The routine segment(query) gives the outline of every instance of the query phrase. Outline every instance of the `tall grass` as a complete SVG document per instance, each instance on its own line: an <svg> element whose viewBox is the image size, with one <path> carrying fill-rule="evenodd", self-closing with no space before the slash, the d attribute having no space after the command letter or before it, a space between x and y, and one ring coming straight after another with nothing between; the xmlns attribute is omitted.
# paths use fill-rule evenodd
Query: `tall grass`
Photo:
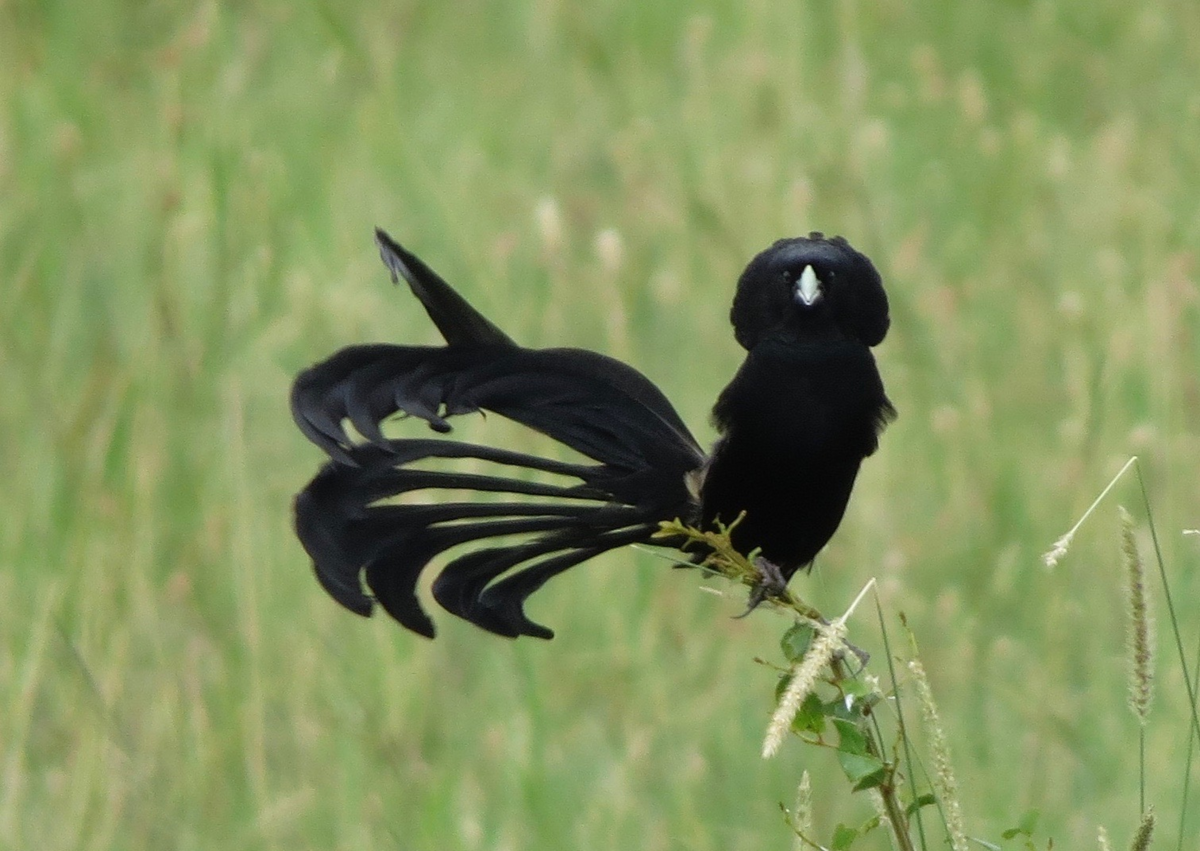
<svg viewBox="0 0 1200 851"><path fill-rule="evenodd" d="M1038 556L1132 451L1142 456L1177 600L1197 599L1195 527L1200 411L1196 251L1200 243L1200 10L1187 2L771 3L399 3L0 3L0 436L0 848L786 848L777 806L810 767L816 828L848 819L820 764L757 759L773 676L749 661L772 645L781 625L768 615L732 621L740 603L697 592L697 578L625 552L573 571L540 594L534 615L560 630L554 643L495 641L445 617L434 645L340 611L318 589L288 528L288 500L319 460L291 425L284 402L290 375L342 344L370 339L434 340L411 298L391 288L371 246L371 226L386 225L523 343L588 345L628 359L661 384L701 435L712 398L739 362L725 319L734 278L750 254L776 237L816 229L844 234L876 260L890 288L894 330L878 357L901 416L863 472L846 523L802 590L820 608L838 612L871 575L919 636L975 830L991 838L1035 805L1058 845L1093 843L1098 822L1119 838L1136 830L1137 728L1123 708L1122 605L1109 534L1080 534L1069 559L1047 572ZM1174 757L1187 728L1181 688L1164 672L1146 742L1150 802L1178 785Z"/></svg>

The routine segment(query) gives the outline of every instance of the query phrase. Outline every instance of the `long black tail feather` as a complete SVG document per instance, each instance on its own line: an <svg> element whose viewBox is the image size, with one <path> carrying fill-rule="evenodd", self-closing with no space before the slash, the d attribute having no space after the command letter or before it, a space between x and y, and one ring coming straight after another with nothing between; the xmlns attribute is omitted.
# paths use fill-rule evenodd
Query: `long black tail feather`
<svg viewBox="0 0 1200 851"><path fill-rule="evenodd" d="M460 546L494 542L453 556L433 583L434 600L449 611L497 634L549 638L554 633L525 616L524 601L553 576L606 551L650 538L660 521L694 513L685 477L702 464L705 456L669 402L651 382L628 365L592 352L572 349L528 350L514 344L422 263L381 232L377 236L388 269L406 279L447 340L446 348L378 345L350 347L299 375L292 392L292 412L301 431L332 458L295 500L295 527L323 586L343 607L368 616L376 602L405 627L432 638L435 627L417 599L418 578L431 560ZM381 424L394 414L422 419L435 431L449 433L451 416L488 410L543 433L597 463L570 463L486 446L443 439L389 439ZM521 475L468 473L416 466L444 459L474 459ZM439 490L484 492L521 498L487 502L435 501ZM354 440L345 429L347 420L365 441ZM555 482L531 480L537 473L557 478ZM431 496L429 503L409 502L417 494Z"/></svg>
<svg viewBox="0 0 1200 851"><path fill-rule="evenodd" d="M552 633L524 616L524 600L554 575L610 549L639 541L648 542L659 521L691 511L685 492L674 494L660 486L660 501L634 506L614 501L612 493L622 474L607 465L573 465L454 441L398 439L379 446L366 443L347 450L351 463L330 461L295 500L296 533L312 558L320 583L338 602L357 614L370 615L373 601L363 590L361 576L377 602L400 623L418 633L433 637L433 624L418 602L416 589L420 575L432 559L459 546L499 538L521 538L519 542L470 551L447 562L433 586L434 599L448 611L499 634L550 637ZM508 477L425 469L407 466L425 459L483 457L527 470L575 476L576 484L555 484ZM447 490L466 490L530 498L537 501L393 503L384 500L419 492L433 494ZM517 464L524 457L533 464Z"/></svg>
<svg viewBox="0 0 1200 851"><path fill-rule="evenodd" d="M391 274L394 284L403 277L449 345L516 345L507 335L476 310L444 280L412 253L405 249L380 228L376 228L375 235L381 258Z"/></svg>

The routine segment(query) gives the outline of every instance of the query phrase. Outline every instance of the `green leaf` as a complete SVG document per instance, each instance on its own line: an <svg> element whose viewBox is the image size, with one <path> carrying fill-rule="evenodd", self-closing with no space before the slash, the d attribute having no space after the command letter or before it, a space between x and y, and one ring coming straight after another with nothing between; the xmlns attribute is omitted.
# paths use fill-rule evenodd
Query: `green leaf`
<svg viewBox="0 0 1200 851"><path fill-rule="evenodd" d="M839 823L834 831L831 846L832 851L843 851L851 846L851 845L858 836L858 830Z"/></svg>
<svg viewBox="0 0 1200 851"><path fill-rule="evenodd" d="M839 751L838 756L839 762L844 772L853 785L853 791L876 787L881 784L887 775L887 765L874 756L861 755Z"/></svg>
<svg viewBox="0 0 1200 851"><path fill-rule="evenodd" d="M883 696L863 679L845 680L839 684L844 696L842 703L846 704L845 697L853 698L850 702L852 713L856 715L866 714L866 710L877 705Z"/></svg>
<svg viewBox="0 0 1200 851"><path fill-rule="evenodd" d="M820 736L825 728L825 707L820 698L814 693L810 693L803 702L792 724L792 729L798 732L810 732Z"/></svg>
<svg viewBox="0 0 1200 851"><path fill-rule="evenodd" d="M775 688L775 704L778 705L793 677L792 673L788 672L780 675Z"/></svg>
<svg viewBox="0 0 1200 851"><path fill-rule="evenodd" d="M815 633L812 626L801 621L788 629L781 639L781 648L784 656L790 663L796 663L803 659L811 644Z"/></svg>
<svg viewBox="0 0 1200 851"><path fill-rule="evenodd" d="M888 766L881 764L881 768L877 771L866 776L851 788L853 792L882 787L889 777L890 771Z"/></svg>
<svg viewBox="0 0 1200 851"><path fill-rule="evenodd" d="M838 757L843 770L853 785L853 791L879 786L886 778L888 767L880 758L870 753L868 739L858 723L844 718L834 718L833 723L839 734Z"/></svg>
<svg viewBox="0 0 1200 851"><path fill-rule="evenodd" d="M913 815L918 809L935 804L937 799L935 795L931 793L926 793L918 797L906 807L906 815Z"/></svg>
<svg viewBox="0 0 1200 851"><path fill-rule="evenodd" d="M846 697L842 696L838 697L830 701L828 705L828 714L834 717L845 719L851 723L856 724L860 724L863 718L862 707L860 703L855 699L850 700L848 707Z"/></svg>
<svg viewBox="0 0 1200 851"><path fill-rule="evenodd" d="M838 702L838 715L843 718L859 718L869 713L871 707L875 706L882 699L882 695L862 679L847 679L837 684L841 690L841 698Z"/></svg>
<svg viewBox="0 0 1200 851"><path fill-rule="evenodd" d="M839 684L844 694L858 698L864 697L874 691L871 687L865 680L859 679L847 679L840 682Z"/></svg>
<svg viewBox="0 0 1200 851"><path fill-rule="evenodd" d="M855 722L844 718L834 718L833 723L839 734L839 751L847 754L868 756L868 748L866 736Z"/></svg>

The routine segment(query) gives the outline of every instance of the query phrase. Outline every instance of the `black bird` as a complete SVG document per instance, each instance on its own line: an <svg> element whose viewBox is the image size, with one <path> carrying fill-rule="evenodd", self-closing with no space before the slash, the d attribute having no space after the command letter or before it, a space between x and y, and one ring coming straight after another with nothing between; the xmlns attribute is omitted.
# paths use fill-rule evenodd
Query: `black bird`
<svg viewBox="0 0 1200 851"><path fill-rule="evenodd" d="M447 610L499 635L551 638L554 633L525 616L524 601L548 579L607 550L633 543L672 546L681 542L652 538L662 521L678 518L704 526L745 516L732 537L741 552L760 549L764 583L781 584L810 562L837 530L862 459L876 451L880 431L894 416L870 349L884 339L889 326L887 298L875 266L842 238L817 234L778 241L755 257L739 278L730 316L736 339L749 354L714 406L713 418L721 437L707 457L662 392L636 369L606 356L577 348L521 348L420 260L378 229L375 238L394 282L404 278L447 342L439 347L376 344L347 347L297 376L290 403L298 427L331 458L295 500L295 528L323 586L343 607L368 616L375 601L408 629L432 638L435 627L416 599L417 580L431 559L462 544L502 539L452 557L433 583L433 597ZM394 414L425 420L434 432L449 433L451 416L488 410L550 436L595 463L570 463L448 438L386 438L380 424ZM501 495L496 501L414 502L410 494L470 490ZM496 473L459 472L434 459L472 459L492 465ZM348 420L365 440L352 439L343 425Z"/></svg>

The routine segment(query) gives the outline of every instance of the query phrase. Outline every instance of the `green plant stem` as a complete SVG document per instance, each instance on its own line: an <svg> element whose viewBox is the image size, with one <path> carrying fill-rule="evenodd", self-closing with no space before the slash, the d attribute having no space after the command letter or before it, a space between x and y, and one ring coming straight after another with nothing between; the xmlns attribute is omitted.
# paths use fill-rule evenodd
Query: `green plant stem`
<svg viewBox="0 0 1200 851"><path fill-rule="evenodd" d="M889 674L895 699L895 705L900 739L904 747L906 772L913 791L913 800L917 799L915 764L904 714L890 641L878 593L875 593L875 601ZM928 847L924 829L921 808L917 807L914 812L921 848L925 849Z"/></svg>
<svg viewBox="0 0 1200 851"><path fill-rule="evenodd" d="M1193 749L1192 744L1200 731L1200 720L1197 716L1197 703L1193 677L1190 672L1183 645L1169 583L1167 576L1146 487L1139 463L1135 468L1150 532L1176 646L1179 658L1190 709L1189 746L1184 768L1183 803L1180 809L1180 828L1177 847L1180 851L1183 847L1184 827L1187 811L1186 806ZM1141 811L1145 814L1144 797ZM1200 671L1200 661L1196 670Z"/></svg>
<svg viewBox="0 0 1200 851"><path fill-rule="evenodd" d="M1186 827L1187 806L1190 796L1190 769L1195 751L1196 735L1196 728L1193 724L1189 729L1189 734L1184 767L1181 795L1180 818L1177 849L1182 851ZM1196 656L1196 666L1193 670L1193 677L1200 676L1200 641L1198 641ZM1194 701L1191 708L1194 715L1197 710Z"/></svg>
<svg viewBox="0 0 1200 851"><path fill-rule="evenodd" d="M1144 815L1146 811L1146 798L1145 794L1146 782L1145 751L1145 724L1139 725L1139 811L1140 815Z"/></svg>
<svg viewBox="0 0 1200 851"><path fill-rule="evenodd" d="M915 851L909 832L907 817L899 799L894 781L895 771L894 765L889 772L889 780L876 787L880 794L894 836L900 851ZM871 729L867 731L868 753L886 763L888 762L876 729ZM833 672L835 681L839 682L849 678L844 661L836 658L830 665Z"/></svg>
<svg viewBox="0 0 1200 851"><path fill-rule="evenodd" d="M1143 500L1147 513L1147 519L1165 596L1177 651L1179 657L1191 712L1191 725L1193 734L1200 734L1200 721L1197 717L1196 693L1191 675L1188 667L1172 596L1168 580L1146 488L1139 464L1135 467Z"/></svg>
<svg viewBox="0 0 1200 851"><path fill-rule="evenodd" d="M901 851L915 851L909 832L904 809L900 805L894 784L890 782L879 787L880 794L891 825L893 834Z"/></svg>
<svg viewBox="0 0 1200 851"><path fill-rule="evenodd" d="M678 520L660 523L660 531L653 537L667 539L683 539L685 548L688 544L699 544L709 550L709 554L699 563L699 567L751 588L758 588L763 580L762 572L755 563L756 553L752 553L748 556L739 553L732 545L730 534L746 515L743 511L733 522L727 525L718 522L716 531L704 532L684 524ZM787 588L770 591L760 602L776 608L792 612L807 620L823 623L828 623L819 611L802 600Z"/></svg>

